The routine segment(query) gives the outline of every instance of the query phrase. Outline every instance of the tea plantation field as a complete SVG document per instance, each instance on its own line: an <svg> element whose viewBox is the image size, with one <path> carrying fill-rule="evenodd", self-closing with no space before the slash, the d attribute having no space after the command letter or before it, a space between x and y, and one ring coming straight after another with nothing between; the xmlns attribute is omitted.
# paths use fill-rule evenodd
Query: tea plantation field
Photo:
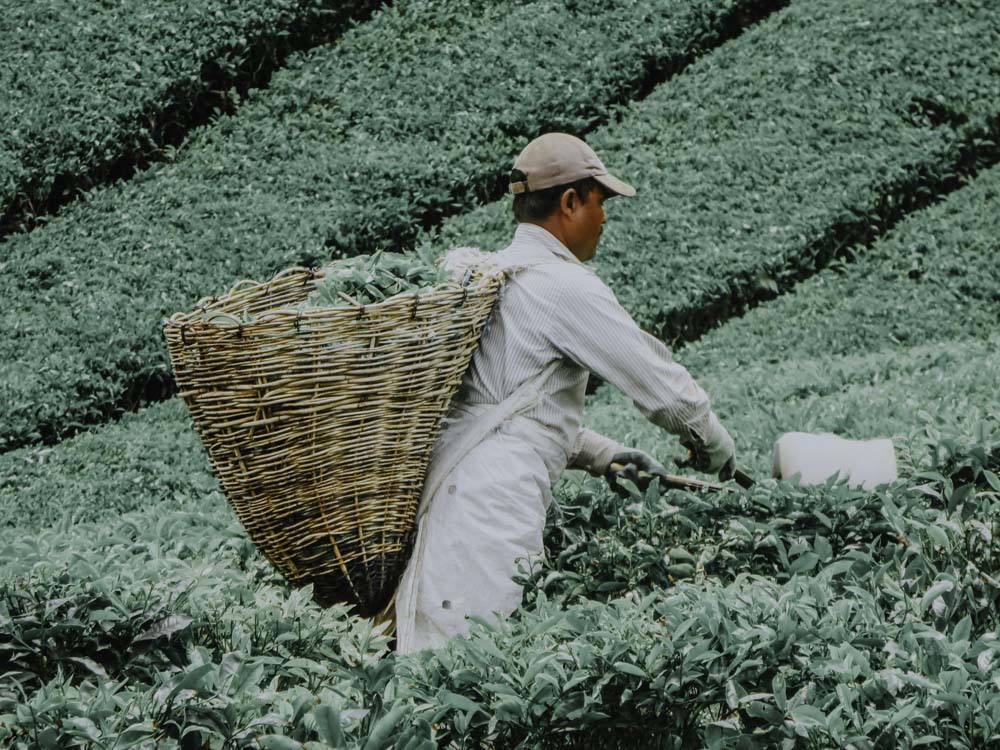
<svg viewBox="0 0 1000 750"><path fill-rule="evenodd" d="M237 0L157 4L146 24L111 23L68 2L50 0L0 26L0 37L18 40L0 53L0 81L14 93L0 107L0 207L9 217L0 240L0 514L0 746L18 748L649 748L982 748L1000 745L1000 205L1000 16L989 0L790 0L626 0L588 5L567 0L403 0L390 4ZM620 499L598 479L568 471L558 486L545 533L546 561L521 572L525 599L513 617L419 654L396 657L390 636L342 606L323 609L283 581L249 541L225 499L171 378L159 319L243 278L264 279L283 267L385 248L503 247L514 227L502 180L520 146L549 129L579 133L639 194L612 202L594 266L642 326L664 339L705 389L736 442L739 462L759 483L710 495L652 489ZM833 480L815 488L769 478L773 440L787 430L894 439L900 479L867 492ZM668 461L683 450L606 383L587 399L587 426ZM236 92L224 111L180 123L166 149L149 123L200 98L206 60L215 60ZM132 77L127 48L143 49L154 78ZM118 180L108 165L147 149L136 172ZM271 68L250 86L246 65L264 56ZM133 3L121 0L99 11L128 18ZM44 60L35 79L23 77L26 59ZM53 200L58 185L88 186Z"/></svg>

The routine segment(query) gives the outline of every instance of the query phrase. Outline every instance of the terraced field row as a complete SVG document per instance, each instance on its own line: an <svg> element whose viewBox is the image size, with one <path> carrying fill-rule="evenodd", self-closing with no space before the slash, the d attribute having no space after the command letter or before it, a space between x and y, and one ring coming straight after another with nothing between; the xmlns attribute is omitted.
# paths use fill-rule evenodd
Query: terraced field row
<svg viewBox="0 0 1000 750"><path fill-rule="evenodd" d="M816 274L790 292L730 321L675 354L703 385L743 452L741 459L759 475L769 475L771 442L785 431L830 431L858 438L894 435L910 469L922 456L927 436L947 429L957 434L972 434L981 420L1000 430L1000 403L993 374L998 371L997 333L1000 328L1000 272L992 260L1000 250L1000 239L991 227L1000 201L1000 168L994 167L942 202L910 216L869 248L853 248L858 257ZM588 419L596 429L608 429L669 458L663 433L643 420L622 395L604 385L588 405Z"/></svg>
<svg viewBox="0 0 1000 750"><path fill-rule="evenodd" d="M982 3L914 1L882 8L851 1L820 0L791 7L699 62L642 101L622 110L590 139L616 172L639 184L645 198L611 203L599 269L642 323L688 341L749 304L763 303L678 350L736 436L741 463L761 478L769 472L771 441L783 430L834 430L855 437L894 433L901 456L901 481L873 492L772 482L707 496L677 491L616 496L598 479L571 472L560 484L546 531L546 559L524 574L524 606L509 620L419 654L394 657L385 638L338 606L324 611L280 579L249 542L220 493L182 403L173 398L51 446L25 446L0 455L0 744L23 747L111 742L177 747L206 745L426 749L442 746L609 748L984 747L1000 736L1000 580L1000 438L1000 406L991 374L999 369L1000 272L996 266L1000 169L982 135L996 133L996 70L973 45L990 43L998 27ZM587 421L601 432L669 459L671 445L621 397L605 387L588 403ZM499 246L512 229L503 203L445 224L442 237ZM60 271L49 278L55 307L62 295ZM453 240L422 237L439 249ZM137 363L154 350L134 349Z"/></svg>
<svg viewBox="0 0 1000 750"><path fill-rule="evenodd" d="M214 111L231 110L249 88L262 86L291 51L326 42L340 34L350 20L366 16L378 3L368 0L331 3L320 0L213 0L196 3L168 0L151 4L134 0L111 3L82 3L71 0L37 0L5 4L0 21L0 160L0 236L29 228L75 197L77 192L130 174L181 141L190 128L209 119Z"/></svg>
<svg viewBox="0 0 1000 750"><path fill-rule="evenodd" d="M880 236L902 216L941 197L979 169L997 160L1000 135L1000 71L984 50L1000 47L1000 18L980 2L941 4L930 0L876 5L859 1L820 0L792 5L697 63L644 100L629 107L615 124L595 132L587 141L639 192L636 197L607 203L609 217L594 266L641 325L668 342L687 342L752 304L780 293L854 246ZM500 202L448 221L426 242L442 248L458 243L501 248L510 237L510 203Z"/></svg>
<svg viewBox="0 0 1000 750"><path fill-rule="evenodd" d="M528 138L549 127L582 132L608 120L620 105L655 80L685 66L696 54L734 35L744 24L782 4L775 0L640 0L591 11L552 0L431 3L415 1L395 4L346 34L338 44L299 55L237 113L196 132L180 151L127 183L92 194L37 231L8 238L0 265L0 294L10 302L0 316L6 336L0 358L0 446L10 448L35 442L51 443L170 391L172 384L159 325L162 318L241 278L266 277L288 266L409 241L440 218L498 194L503 170ZM572 26L572 37L558 31Z"/></svg>
<svg viewBox="0 0 1000 750"><path fill-rule="evenodd" d="M944 201L907 218L854 261L824 270L788 293L732 321L676 354L712 396L716 408L732 430L748 469L765 477L769 472L771 443L783 430L844 430L874 435L890 428L903 432L923 427L922 410L957 428L977 416L962 404L995 402L995 383L982 375L996 365L996 356L985 342L1000 322L1000 272L991 260L1000 250L1000 239L993 230L995 207L1000 200L1000 167L994 167ZM218 486L181 400L173 399L51 447L27 447L0 455L0 525L41 528L67 516L91 521L162 502L182 508ZM606 385L588 405L587 419L597 429L670 458L661 430L645 422L622 396ZM898 386L900 393L890 398L884 391ZM978 268L974 277L963 271Z"/></svg>

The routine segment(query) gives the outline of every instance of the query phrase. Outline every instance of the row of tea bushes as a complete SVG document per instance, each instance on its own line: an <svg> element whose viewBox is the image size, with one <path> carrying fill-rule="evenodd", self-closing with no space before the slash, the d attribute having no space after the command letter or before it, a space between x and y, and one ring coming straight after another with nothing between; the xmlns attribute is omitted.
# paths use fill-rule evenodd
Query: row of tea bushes
<svg viewBox="0 0 1000 750"><path fill-rule="evenodd" d="M124 175L137 165L156 158L166 143L179 141L193 120L205 119L216 108L231 108L236 90L263 84L291 49L327 41L342 31L348 21L370 11L377 3L363 0L332 4L321 0L213 0L196 3L173 0L151 3L134 0L100 4L60 0L36 0L6 6L0 36L0 178L0 235L26 228L73 197L78 191Z"/></svg>
<svg viewBox="0 0 1000 750"><path fill-rule="evenodd" d="M900 350L927 343L986 337L1000 328L1000 269L995 262L1000 246L993 218L1000 209L1000 166L981 172L974 180L940 202L904 219L889 233L869 247L850 247L849 257L797 285L793 290L717 328L684 350L685 358L695 369L716 372L797 358L837 358L883 350Z"/></svg>
<svg viewBox="0 0 1000 750"><path fill-rule="evenodd" d="M955 433L927 439L931 451L919 467L905 473L902 479L870 493L830 479L825 485L802 487L793 482L763 481L746 493L735 489L715 494L698 495L674 490L661 495L654 487L641 494L634 486L624 502L594 479L563 483L558 511L545 530L549 564L527 573L527 604L540 592L567 601L649 593L673 580L710 578L730 581L741 574L763 575L780 582L825 571L837 575L849 573L850 584L874 575L888 587L893 579L909 591L930 589L947 570L966 617L979 629L1000 626L1000 581L997 577L998 546L991 532L998 520L1000 491L1000 433L984 431L957 441Z"/></svg>
<svg viewBox="0 0 1000 750"><path fill-rule="evenodd" d="M0 454L0 528L15 528L20 535L52 525L92 521L147 507L185 508L208 493L219 491L219 486L186 407L179 397L127 415L120 420L80 434L55 446L29 446Z"/></svg>
<svg viewBox="0 0 1000 750"><path fill-rule="evenodd" d="M529 606L508 622L407 658L385 657L386 640L338 608L324 612L277 582L225 515L207 507L199 514L137 512L109 526L84 525L13 542L0 569L0 615L7 633L0 693L0 736L12 747L59 746L70 738L154 740L169 748L187 742L288 748L319 739L335 747L525 746L566 747L702 746L717 747L904 746L983 747L998 730L997 581L978 580L968 562L988 563L998 552L975 521L996 519L998 450L984 464L975 447L950 459L977 468L966 484L959 473L904 481L871 495L832 486L807 490L769 485L707 498L680 492L631 498L623 525L619 500L603 489L559 499L571 520L549 527L550 558L528 589ZM607 565L607 534L616 527L618 543L640 553L694 558L691 577L650 566L638 581L622 574L629 566ZM582 601L564 581L577 569L592 585L592 600ZM596 542L593 567L575 553ZM784 570L784 582L760 577Z"/></svg>
<svg viewBox="0 0 1000 750"><path fill-rule="evenodd" d="M497 194L497 180L527 139L549 128L584 131L606 120L647 83L675 70L784 0L648 0L590 7L554 0L459 0L450 3L402 0L346 33L338 43L298 55L236 113L192 133L183 148L126 183L95 191L37 231L7 239L0 262L0 296L9 301L0 317L10 351L0 357L0 448L59 440L90 425L165 396L173 388L159 322L205 295L222 293L240 278L265 279L288 266L319 263L333 255L354 255L412 239L419 228Z"/></svg>
<svg viewBox="0 0 1000 750"><path fill-rule="evenodd" d="M983 420L1000 425L1000 408L992 381L983 374L1000 370L999 338L990 340L928 345L903 353L876 352L835 363L825 360L791 360L785 364L746 368L743 376L727 373L699 378L736 439L740 464L753 476L769 476L773 441L785 431L831 431L857 438L895 435L901 468L918 466L927 455L927 431L971 432ZM101 520L146 507L189 509L208 494L225 503L184 404L177 398L68 439L56 447L31 446L0 455L0 526L15 536L29 534L43 527ZM667 463L684 452L668 435L644 420L624 398L606 386L589 401L585 419L591 427L654 454Z"/></svg>
<svg viewBox="0 0 1000 750"><path fill-rule="evenodd" d="M997 369L996 332L1000 323L1000 271L992 260L1000 250L1000 242L991 224L1000 202L1000 168L992 168L946 199L906 218L869 248L852 248L850 262L840 262L802 282L793 290L730 321L675 353L709 394L728 427L734 432L741 461L755 473L770 474L770 443L785 431L831 431L858 439L895 434L903 457L911 453L910 442L926 426L965 431L1000 408L994 383L982 374ZM587 406L591 424L667 457L669 438L634 412L627 398L604 385Z"/></svg>
<svg viewBox="0 0 1000 750"><path fill-rule="evenodd" d="M1000 321L994 302L1000 294L1000 277L991 258L999 249L991 224L1000 191L1000 168L993 168L940 203L913 214L853 261L822 271L790 292L715 330L677 355L707 390L736 437L742 463L755 474L769 474L771 442L784 430L835 431L860 438L896 433L902 438L935 423L966 431L984 414L976 407L992 400L992 384L981 376L998 365L991 344L960 340L985 337ZM167 500L182 502L217 487L184 405L176 399L125 416L121 421L79 435L55 447L28 446L0 456L0 525L39 528L67 516L85 521ZM597 428L670 459L665 435L640 417L626 400L607 386L588 403L588 420ZM926 345L911 349L907 345L926 340Z"/></svg>
<svg viewBox="0 0 1000 750"><path fill-rule="evenodd" d="M594 266L642 326L669 341L689 340L756 301L768 298L812 273L851 246L879 236L898 218L959 184L959 177L998 159L1000 76L987 51L1000 45L1000 17L982 1L939 3L932 0L874 5L863 0L823 0L792 5L705 58L625 112L615 125L597 131L588 140L618 174L638 188L635 198L611 200L606 207L609 216ZM499 248L509 241L510 203L504 200L445 223L430 241L441 248L452 242Z"/></svg>
<svg viewBox="0 0 1000 750"><path fill-rule="evenodd" d="M321 611L306 591L292 591L259 556L230 512L209 496L196 510L174 511L154 506L107 523L48 530L33 537L7 535L0 543L0 740L5 747L65 747L71 744L157 742L157 746L191 746L190 728L211 727L215 741L250 747L254 736L307 716L323 717L325 704L347 732L371 733L378 703L373 697L392 665L383 659L389 642L365 620L348 616L343 605Z"/></svg>
<svg viewBox="0 0 1000 750"><path fill-rule="evenodd" d="M995 740L1000 679L994 664L998 641L1000 584L994 577L997 545L982 532L997 520L997 492L956 484L950 498L962 497L953 514L930 515L914 489L895 486L875 499L830 487L805 492L767 487L725 498L698 498L681 492L625 507L604 491L604 503L566 506L576 520L577 539L556 538L548 565L537 572L519 624L451 643L422 659L398 660L400 670L428 703L444 688L473 702L450 712L447 737L469 747L499 737L502 748L526 739L552 746L583 746L734 747L975 747ZM863 516L881 506L887 519ZM604 520L619 531L595 532ZM783 572L784 584L771 578L775 569ZM650 736L662 735L661 744L647 744ZM906 494L910 507L895 504ZM696 539L701 524L710 531ZM684 539L688 549L670 545Z"/></svg>

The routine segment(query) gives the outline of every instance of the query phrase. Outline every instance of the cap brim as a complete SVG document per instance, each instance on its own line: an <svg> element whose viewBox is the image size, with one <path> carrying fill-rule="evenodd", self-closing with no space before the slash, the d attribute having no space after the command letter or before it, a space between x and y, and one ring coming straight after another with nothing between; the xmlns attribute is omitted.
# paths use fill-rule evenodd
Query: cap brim
<svg viewBox="0 0 1000 750"><path fill-rule="evenodd" d="M614 194L632 198L636 193L636 189L632 186L626 183L610 174L606 174L593 177Z"/></svg>

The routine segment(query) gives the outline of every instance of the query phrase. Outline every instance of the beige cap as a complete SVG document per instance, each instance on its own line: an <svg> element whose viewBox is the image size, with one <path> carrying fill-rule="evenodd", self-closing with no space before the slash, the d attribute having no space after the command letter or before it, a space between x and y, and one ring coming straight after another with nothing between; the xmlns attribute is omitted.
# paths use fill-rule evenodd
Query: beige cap
<svg viewBox="0 0 1000 750"><path fill-rule="evenodd" d="M515 194L540 190L577 181L591 176L614 194L632 197L636 192L635 188L611 175L592 149L581 139L565 133L548 133L536 138L525 147L516 159L513 169L521 171L527 176L526 180L510 183L511 192Z"/></svg>

